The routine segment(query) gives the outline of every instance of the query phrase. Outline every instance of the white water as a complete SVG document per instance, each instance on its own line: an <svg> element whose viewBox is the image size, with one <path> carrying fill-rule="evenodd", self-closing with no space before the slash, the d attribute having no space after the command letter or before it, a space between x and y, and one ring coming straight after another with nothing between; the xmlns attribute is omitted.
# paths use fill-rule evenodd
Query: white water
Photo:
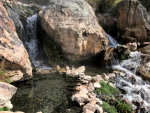
<svg viewBox="0 0 150 113"><path fill-rule="evenodd" d="M109 46L111 47L115 47L119 46L119 44L113 37L106 33L107 38L108 36L109 42Z"/></svg>
<svg viewBox="0 0 150 113"><path fill-rule="evenodd" d="M116 84L115 82L116 87L117 87L126 91L126 94L124 94L124 98L128 99L129 101L133 103L133 105L134 109L145 109L145 111L142 111L138 110L137 113L150 113L150 83L148 81L144 81L141 77L137 76L136 73L137 69L140 67L141 59L141 53L136 51L137 52L131 52L130 54L130 58L126 60L124 60L119 64L113 66L113 69L115 69L125 73L125 75L126 76L122 77L119 75L117 75L116 80ZM134 102L136 103L137 102L141 104L142 105L136 106L134 103Z"/></svg>
<svg viewBox="0 0 150 113"><path fill-rule="evenodd" d="M34 15L27 18L27 24L26 26L28 38L29 41L27 41L25 42L25 46L27 47L29 54L30 58L32 61L32 62L35 67L39 67L41 69L47 69L45 70L51 69L51 68L43 64L45 63L43 61L38 59L38 55L40 54L39 51L38 45L38 41L36 29L38 28L36 28L37 20L37 14Z"/></svg>

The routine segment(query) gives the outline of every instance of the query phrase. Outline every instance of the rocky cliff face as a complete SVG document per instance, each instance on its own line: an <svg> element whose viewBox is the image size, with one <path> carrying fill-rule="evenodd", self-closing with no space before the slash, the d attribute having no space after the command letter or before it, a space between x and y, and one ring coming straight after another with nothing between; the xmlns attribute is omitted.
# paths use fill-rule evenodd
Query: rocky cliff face
<svg viewBox="0 0 150 113"><path fill-rule="evenodd" d="M130 42L139 41L139 42L148 41L150 40L150 17L147 13L145 8L138 2L136 2L132 0L124 0L122 1L118 4L117 9L119 15L118 16L118 28L122 31L121 34L121 35L126 42Z"/></svg>
<svg viewBox="0 0 150 113"><path fill-rule="evenodd" d="M82 0L68 0L64 2L62 1L61 1L57 4L55 1L45 9L39 12L39 18L43 28L49 36L49 38L52 38L61 48L65 58L73 60L84 60L92 57L104 50L108 43L108 40L103 29L99 25L96 17L94 12L92 8L86 1Z"/></svg>
<svg viewBox="0 0 150 113"><path fill-rule="evenodd" d="M0 67L1 69L10 70L21 70L24 74L24 76L25 78L32 75L32 70L31 63L30 63L28 54L23 44L18 37L16 31L14 23L9 17L7 12L2 3L0 1Z"/></svg>

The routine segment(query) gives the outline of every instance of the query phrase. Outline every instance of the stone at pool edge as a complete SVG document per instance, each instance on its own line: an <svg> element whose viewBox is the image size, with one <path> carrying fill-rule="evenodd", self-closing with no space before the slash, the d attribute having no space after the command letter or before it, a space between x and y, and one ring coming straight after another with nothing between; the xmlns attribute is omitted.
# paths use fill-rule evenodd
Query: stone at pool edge
<svg viewBox="0 0 150 113"><path fill-rule="evenodd" d="M0 108L7 107L10 109L12 109L13 106L12 105L10 101L14 94L16 93L17 89L16 87L7 83L1 82L0 83Z"/></svg>

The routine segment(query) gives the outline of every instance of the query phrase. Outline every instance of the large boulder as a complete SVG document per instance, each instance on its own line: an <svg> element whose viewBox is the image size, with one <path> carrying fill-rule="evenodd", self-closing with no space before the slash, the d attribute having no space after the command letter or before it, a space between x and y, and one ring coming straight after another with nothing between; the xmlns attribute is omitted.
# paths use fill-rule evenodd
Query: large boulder
<svg viewBox="0 0 150 113"><path fill-rule="evenodd" d="M39 19L41 23L43 28L49 36L49 40L52 39L60 46L65 58L72 60L85 60L94 56L103 51L108 44L108 40L106 36L104 31L98 23L97 19L94 12L92 8L86 1L82 0L68 0L66 1L59 1L59 3L55 3L57 2L55 1L48 7L43 10L42 9L39 13Z"/></svg>
<svg viewBox="0 0 150 113"><path fill-rule="evenodd" d="M2 3L0 1L0 69L11 70L20 70L24 73L24 77L27 77L32 75L32 69L28 54L23 44L18 37L16 31L15 26L13 22L9 17L7 12Z"/></svg>
<svg viewBox="0 0 150 113"><path fill-rule="evenodd" d="M123 40L127 42L131 42L140 41L138 42L149 41L150 39L150 17L146 11L145 7L138 2L133 0L122 0L117 6L118 17L118 21L117 25L120 31L120 35L121 35Z"/></svg>

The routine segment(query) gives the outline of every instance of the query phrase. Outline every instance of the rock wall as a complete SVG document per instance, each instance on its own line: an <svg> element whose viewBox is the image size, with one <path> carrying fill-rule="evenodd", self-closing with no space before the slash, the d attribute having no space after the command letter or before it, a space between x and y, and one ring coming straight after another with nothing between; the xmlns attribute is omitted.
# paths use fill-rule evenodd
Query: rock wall
<svg viewBox="0 0 150 113"><path fill-rule="evenodd" d="M150 39L150 17L147 13L145 7L138 2L131 0L123 0L117 5L118 17L118 21L117 25L119 30L121 31L120 34L120 38L121 36L123 40L127 42L131 42L140 41L138 42L149 41Z"/></svg>
<svg viewBox="0 0 150 113"><path fill-rule="evenodd" d="M12 70L20 70L24 73L24 77L31 76L32 74L32 69L28 54L23 44L18 37L16 31L14 23L9 17L7 12L2 3L0 1L0 65L1 63L0 67L1 69Z"/></svg>

